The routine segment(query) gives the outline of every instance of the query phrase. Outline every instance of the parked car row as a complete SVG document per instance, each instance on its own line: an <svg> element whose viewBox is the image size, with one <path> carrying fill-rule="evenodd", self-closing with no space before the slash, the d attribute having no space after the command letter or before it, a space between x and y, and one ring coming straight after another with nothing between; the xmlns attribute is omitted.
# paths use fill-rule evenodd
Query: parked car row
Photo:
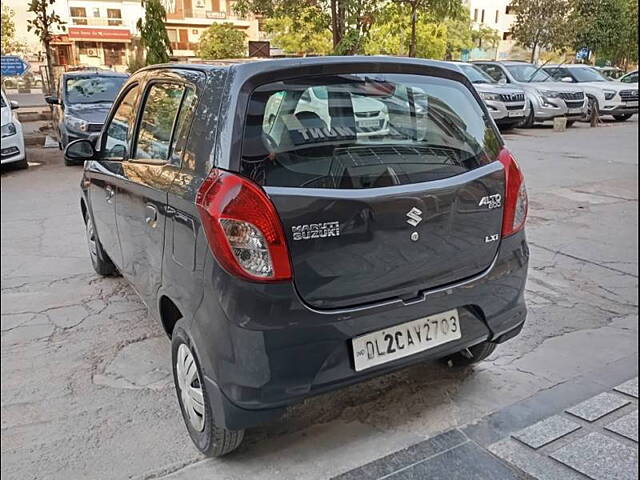
<svg viewBox="0 0 640 480"><path fill-rule="evenodd" d="M558 117L567 117L569 126L578 120L590 120L596 112L600 115L610 115L618 121L626 120L638 112L638 97L637 72L633 72L619 81L610 81L592 67L585 65L546 65L539 67L529 63L513 61L476 61L471 64L459 63L459 68L472 79L479 76L469 67L476 67L489 76L495 84L517 89L525 95L526 109L526 118L518 125L529 128L536 122L546 121ZM481 88L476 87L484 98L496 99L484 94ZM498 117L494 116L494 111L489 108L496 121L500 125Z"/></svg>

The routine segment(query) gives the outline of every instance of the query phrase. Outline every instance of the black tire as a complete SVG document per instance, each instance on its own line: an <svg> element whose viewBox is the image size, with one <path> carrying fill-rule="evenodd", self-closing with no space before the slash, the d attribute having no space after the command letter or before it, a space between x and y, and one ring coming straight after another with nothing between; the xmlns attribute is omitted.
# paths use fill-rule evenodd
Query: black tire
<svg viewBox="0 0 640 480"><path fill-rule="evenodd" d="M496 343L486 341L484 342L470 347L463 352L459 352L443 359L443 362L455 367L463 367L478 363L484 360L492 354L497 347Z"/></svg>
<svg viewBox="0 0 640 480"><path fill-rule="evenodd" d="M590 123L593 121L593 117L598 114L599 105L597 99L593 97L588 97L588 106L587 111L583 119L585 122Z"/></svg>
<svg viewBox="0 0 640 480"><path fill-rule="evenodd" d="M613 117L615 120L620 122L628 120L634 114L619 114L617 115L613 115Z"/></svg>
<svg viewBox="0 0 640 480"><path fill-rule="evenodd" d="M568 120L566 123L567 128L571 127L572 126L576 123L576 120Z"/></svg>
<svg viewBox="0 0 640 480"><path fill-rule="evenodd" d="M14 165L16 169L27 169L29 165L28 166L28 161L26 153L24 159L18 162L15 162Z"/></svg>
<svg viewBox="0 0 640 480"><path fill-rule="evenodd" d="M96 273L102 276L114 276L119 274L117 269L107 254L103 249L97 233L94 227L92 218L90 213L87 212L85 220L85 228L89 252L92 265Z"/></svg>
<svg viewBox="0 0 640 480"><path fill-rule="evenodd" d="M529 114L519 125L522 128L532 128L535 122L535 113L534 108L532 103L530 101L529 106L530 109Z"/></svg>
<svg viewBox="0 0 640 480"><path fill-rule="evenodd" d="M207 457L220 457L228 454L236 449L242 442L244 435L244 430L232 431L216 425L204 382L199 381L204 378L197 355L188 336L182 326L184 320L180 320L175 326L172 333L172 368L175 387L181 412L189 434L196 448ZM197 380L202 392L204 417L202 421L202 431L195 428L183 403L180 384L177 369L179 350L181 345L185 345L191 355L197 371Z"/></svg>

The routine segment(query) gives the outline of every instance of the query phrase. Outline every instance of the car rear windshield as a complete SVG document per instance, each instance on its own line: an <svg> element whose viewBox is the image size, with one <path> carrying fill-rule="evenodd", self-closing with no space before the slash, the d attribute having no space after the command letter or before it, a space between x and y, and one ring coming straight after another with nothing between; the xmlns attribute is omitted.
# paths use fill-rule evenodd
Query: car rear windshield
<svg viewBox="0 0 640 480"><path fill-rule="evenodd" d="M478 102L463 83L444 78L407 74L350 74L332 76L310 77L267 84L255 89L250 98L244 132L240 172L259 184L267 186L356 189L416 183L446 178L466 172L493 161L501 143Z"/></svg>
<svg viewBox="0 0 640 480"><path fill-rule="evenodd" d="M71 104L108 103L113 102L118 92L127 78L124 77L88 76L86 77L75 77L67 79L66 84L66 102Z"/></svg>

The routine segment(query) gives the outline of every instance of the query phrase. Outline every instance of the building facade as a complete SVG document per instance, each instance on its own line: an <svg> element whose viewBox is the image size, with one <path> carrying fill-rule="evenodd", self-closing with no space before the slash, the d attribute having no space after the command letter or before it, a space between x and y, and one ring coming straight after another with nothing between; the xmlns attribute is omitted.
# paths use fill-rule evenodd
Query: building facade
<svg viewBox="0 0 640 480"><path fill-rule="evenodd" d="M233 8L233 2L229 0L161 0L167 12L166 29L172 46L174 59L185 61L195 58L200 35L213 23L230 23L246 34L247 41L255 41L261 39L258 20L252 16L243 16L235 12Z"/></svg>
<svg viewBox="0 0 640 480"><path fill-rule="evenodd" d="M66 24L66 29L57 33L52 42L55 63L66 68L72 66L107 68L118 71L126 71L129 57L135 57L139 43L138 20L144 17L144 8L139 0L67 0L54 3L56 12ZM228 0L161 0L167 12L166 28L173 51L172 60L188 61L196 58L197 45L201 34L213 23L229 22L246 34L248 41L260 39L258 20L252 17L244 17L234 13L232 2Z"/></svg>
<svg viewBox="0 0 640 480"><path fill-rule="evenodd" d="M477 28L482 26L491 28L497 31L500 38L497 48L484 50L478 49L474 49L470 55L471 59L478 59L491 57L491 59L504 60L510 58L515 44L511 34L511 30L515 20L515 14L510 4L512 0L465 0L465 5L469 9L472 21Z"/></svg>

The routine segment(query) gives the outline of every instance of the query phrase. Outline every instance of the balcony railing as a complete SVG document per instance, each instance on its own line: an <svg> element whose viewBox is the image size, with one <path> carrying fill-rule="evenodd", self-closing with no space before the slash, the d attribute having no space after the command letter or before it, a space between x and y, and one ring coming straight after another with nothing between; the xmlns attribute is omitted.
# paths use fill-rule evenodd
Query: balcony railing
<svg viewBox="0 0 640 480"><path fill-rule="evenodd" d="M171 42L171 46L174 51L177 50L182 50L180 51L189 50L195 51L198 47L198 43L188 42Z"/></svg>
<svg viewBox="0 0 640 480"><path fill-rule="evenodd" d="M123 20L120 18L89 17L88 17L72 17L72 23L75 25L100 26L120 26L123 24Z"/></svg>
<svg viewBox="0 0 640 480"><path fill-rule="evenodd" d="M233 12L218 11L207 11L192 9L184 9L183 13L185 18L197 18L210 19L231 20L229 21L238 20L249 20L249 16L242 16L237 14Z"/></svg>

